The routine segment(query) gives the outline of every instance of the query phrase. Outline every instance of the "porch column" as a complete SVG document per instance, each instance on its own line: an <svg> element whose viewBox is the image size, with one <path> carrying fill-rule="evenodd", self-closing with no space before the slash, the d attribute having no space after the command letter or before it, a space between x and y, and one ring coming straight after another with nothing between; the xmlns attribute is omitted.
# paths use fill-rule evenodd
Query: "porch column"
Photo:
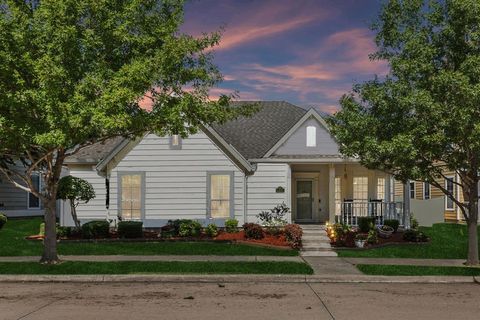
<svg viewBox="0 0 480 320"><path fill-rule="evenodd" d="M392 181L391 180L391 176L390 174L386 174L385 177L385 197L384 201L388 203L392 201L391 189L391 185Z"/></svg>
<svg viewBox="0 0 480 320"><path fill-rule="evenodd" d="M335 222L335 165L330 163L329 168L329 188L328 186L329 192L329 197L328 195L329 203L329 207L328 205L329 211L329 220L330 224Z"/></svg>
<svg viewBox="0 0 480 320"><path fill-rule="evenodd" d="M404 225L405 229L409 229L410 227L410 184L407 180L407 183L404 183L403 187L403 191L404 217Z"/></svg>

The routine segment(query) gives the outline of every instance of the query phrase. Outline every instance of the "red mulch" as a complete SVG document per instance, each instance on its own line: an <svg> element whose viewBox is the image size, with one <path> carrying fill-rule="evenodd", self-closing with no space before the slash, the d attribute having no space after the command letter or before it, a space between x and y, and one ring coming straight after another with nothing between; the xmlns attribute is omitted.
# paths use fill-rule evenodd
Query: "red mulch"
<svg viewBox="0 0 480 320"><path fill-rule="evenodd" d="M265 238L257 240L255 239L246 239L243 231L238 231L240 232L232 233L220 232L218 236L214 240L220 240L241 241L255 243L271 245L276 246L287 247L291 246L287 242L285 237L283 234L278 236L268 235L270 234L265 234Z"/></svg>

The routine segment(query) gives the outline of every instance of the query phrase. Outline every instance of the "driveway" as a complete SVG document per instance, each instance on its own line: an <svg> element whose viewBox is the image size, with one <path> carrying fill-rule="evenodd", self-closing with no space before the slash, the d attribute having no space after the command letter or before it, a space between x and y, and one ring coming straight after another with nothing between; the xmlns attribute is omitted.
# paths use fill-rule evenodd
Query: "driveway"
<svg viewBox="0 0 480 320"><path fill-rule="evenodd" d="M478 301L480 294L480 284L332 284L318 283L314 284L298 283L257 284L253 283L204 284L198 283L113 283L91 284L69 283L0 283L0 319L100 319L104 320L115 319L278 319L461 319L478 319L480 308Z"/></svg>

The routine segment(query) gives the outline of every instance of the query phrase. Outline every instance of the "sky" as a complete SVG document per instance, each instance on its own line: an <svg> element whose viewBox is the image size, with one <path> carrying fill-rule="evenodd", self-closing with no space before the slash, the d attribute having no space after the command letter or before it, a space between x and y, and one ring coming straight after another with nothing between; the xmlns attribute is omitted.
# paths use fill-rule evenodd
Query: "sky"
<svg viewBox="0 0 480 320"><path fill-rule="evenodd" d="M368 55L375 52L374 33L368 28L380 10L381 0L190 0L185 7L185 22L181 31L197 36L204 32L218 31L223 26L223 35L219 46L214 49L215 58L214 62L220 68L225 80L210 92L212 98L238 91L240 100L283 100L307 108L313 107L321 111L332 113L339 108L339 97L351 90L353 84L372 79L376 75L384 75L387 71L387 65L382 62L369 60Z"/></svg>

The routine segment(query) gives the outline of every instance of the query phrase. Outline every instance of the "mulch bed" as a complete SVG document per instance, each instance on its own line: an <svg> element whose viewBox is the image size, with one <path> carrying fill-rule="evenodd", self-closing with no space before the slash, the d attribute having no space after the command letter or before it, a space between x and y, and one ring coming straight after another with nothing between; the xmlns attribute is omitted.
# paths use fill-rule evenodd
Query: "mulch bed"
<svg viewBox="0 0 480 320"><path fill-rule="evenodd" d="M288 244L284 235L275 236L267 234L266 233L264 239L255 240L257 239L245 239L244 231L240 231L236 233L231 233L221 232L214 240L227 240L245 243L250 243L263 244L271 246L286 247L290 247L290 245Z"/></svg>
<svg viewBox="0 0 480 320"><path fill-rule="evenodd" d="M355 246L354 239L355 235L353 234L350 239L347 239L345 245L338 246L332 242L332 246L336 249L355 249L362 250L382 247L392 245L403 245L422 244L426 244L430 242L413 242L404 240L403 237L404 231L398 231L392 234L391 238L382 238L378 237L378 242L375 244L370 244L366 243L364 248L358 248Z"/></svg>

